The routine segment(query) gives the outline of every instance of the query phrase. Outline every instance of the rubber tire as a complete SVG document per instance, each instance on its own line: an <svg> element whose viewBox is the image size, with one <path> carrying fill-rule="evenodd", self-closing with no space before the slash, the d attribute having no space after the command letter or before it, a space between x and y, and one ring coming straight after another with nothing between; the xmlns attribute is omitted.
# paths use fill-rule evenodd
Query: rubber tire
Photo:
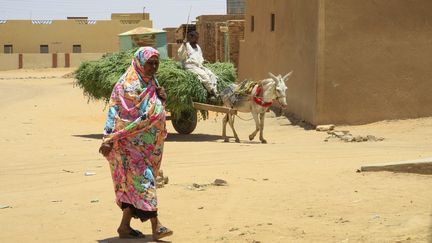
<svg viewBox="0 0 432 243"><path fill-rule="evenodd" d="M194 109L193 111L184 111L182 112L180 117L176 119L177 118L172 118L172 124L175 130L180 134L189 134L193 132L197 125L198 120L197 119L197 113Z"/></svg>

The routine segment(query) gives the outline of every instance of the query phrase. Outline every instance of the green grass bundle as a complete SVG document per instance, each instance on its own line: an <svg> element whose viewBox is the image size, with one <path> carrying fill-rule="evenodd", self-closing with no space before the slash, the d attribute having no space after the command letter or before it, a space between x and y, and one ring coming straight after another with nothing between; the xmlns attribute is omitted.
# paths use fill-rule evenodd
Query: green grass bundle
<svg viewBox="0 0 432 243"><path fill-rule="evenodd" d="M101 100L102 99L108 102L114 85L130 65L134 50L111 54L106 55L99 60L83 62L75 72L77 86L83 89L84 94L91 99ZM207 99L207 92L195 74L186 71L181 68L178 62L168 59L161 59L159 68L156 76L161 86L165 88L168 96L167 101L167 108L171 113L172 116L177 117L183 112L193 110L192 101L206 103ZM218 89L220 93L227 85L236 81L236 73L233 64L229 63L215 63L205 65L219 77L218 82ZM202 112L203 117L206 118L206 112Z"/></svg>

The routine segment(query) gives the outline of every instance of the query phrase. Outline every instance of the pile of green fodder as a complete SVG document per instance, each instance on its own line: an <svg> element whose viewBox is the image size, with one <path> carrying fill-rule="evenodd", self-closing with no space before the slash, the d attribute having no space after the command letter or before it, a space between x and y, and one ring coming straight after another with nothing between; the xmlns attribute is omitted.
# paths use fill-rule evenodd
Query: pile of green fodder
<svg viewBox="0 0 432 243"><path fill-rule="evenodd" d="M133 56L134 50L130 51L108 54L96 61L89 61L83 62L75 72L76 81L76 85L83 89L84 94L90 99L101 100L108 102L114 85L130 65ZM207 101L207 92L195 74L182 69L179 63L170 59L161 59L159 68L156 76L160 85L165 88L168 97L166 107L170 111L172 116L179 117L182 112L189 112L193 110L192 101L206 103ZM214 63L205 65L218 76L218 92L222 91L228 85L236 81L236 73L233 64L229 63ZM202 111L203 118L206 118L207 113Z"/></svg>

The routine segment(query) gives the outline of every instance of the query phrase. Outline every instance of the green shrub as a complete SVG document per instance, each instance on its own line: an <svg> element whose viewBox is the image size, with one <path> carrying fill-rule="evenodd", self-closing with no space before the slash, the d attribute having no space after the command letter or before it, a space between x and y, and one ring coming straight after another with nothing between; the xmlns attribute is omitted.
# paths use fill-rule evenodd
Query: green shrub
<svg viewBox="0 0 432 243"><path fill-rule="evenodd" d="M108 54L96 61L89 61L83 62L75 72L76 81L76 85L83 89L84 94L90 99L109 101L112 89L117 81L130 65L135 49L130 51ZM178 62L168 59L161 59L159 69L156 76L161 86L165 88L168 96L167 101L167 108L171 113L172 116L177 117L181 112L193 109L192 105L192 101L206 103L207 97L207 92L195 74L186 71L181 68ZM219 77L217 90L221 91L228 85L236 81L236 73L233 64L229 63L214 63L205 65ZM207 113L202 111L203 118L206 118Z"/></svg>

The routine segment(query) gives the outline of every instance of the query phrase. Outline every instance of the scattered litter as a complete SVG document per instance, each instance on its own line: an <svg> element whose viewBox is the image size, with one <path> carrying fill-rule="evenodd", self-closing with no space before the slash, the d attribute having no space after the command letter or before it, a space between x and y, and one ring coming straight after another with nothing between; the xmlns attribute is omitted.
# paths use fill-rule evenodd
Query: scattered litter
<svg viewBox="0 0 432 243"><path fill-rule="evenodd" d="M194 184L192 186L196 188L198 188L202 187L202 186L196 183L192 183Z"/></svg>
<svg viewBox="0 0 432 243"><path fill-rule="evenodd" d="M342 218L340 218L336 221L334 222L337 223L345 223L350 222L350 221L341 217Z"/></svg>
<svg viewBox="0 0 432 243"><path fill-rule="evenodd" d="M270 179L266 178L263 178L263 181L268 181Z"/></svg>
<svg viewBox="0 0 432 243"><path fill-rule="evenodd" d="M97 174L94 172L90 172L88 171L83 174L86 176L92 176Z"/></svg>
<svg viewBox="0 0 432 243"><path fill-rule="evenodd" d="M239 230L239 228L232 228L228 230L230 231L230 232Z"/></svg>
<svg viewBox="0 0 432 243"><path fill-rule="evenodd" d="M75 173L73 171L64 169L61 171L68 173Z"/></svg>
<svg viewBox="0 0 432 243"><path fill-rule="evenodd" d="M58 203L58 202L62 202L62 200L51 200L51 202Z"/></svg>
<svg viewBox="0 0 432 243"><path fill-rule="evenodd" d="M200 206L202 207L198 207L198 209L204 209L204 207Z"/></svg>
<svg viewBox="0 0 432 243"><path fill-rule="evenodd" d="M209 184L201 184L193 183L192 186L190 186L186 187L190 190L200 191L204 191L205 189L208 185Z"/></svg>
<svg viewBox="0 0 432 243"><path fill-rule="evenodd" d="M9 205L0 205L0 209L4 209L11 208Z"/></svg>
<svg viewBox="0 0 432 243"><path fill-rule="evenodd" d="M255 178L245 178L245 179L253 181L257 181L256 180Z"/></svg>
<svg viewBox="0 0 432 243"><path fill-rule="evenodd" d="M98 199L94 199L89 202L94 203L96 203L100 201Z"/></svg>

